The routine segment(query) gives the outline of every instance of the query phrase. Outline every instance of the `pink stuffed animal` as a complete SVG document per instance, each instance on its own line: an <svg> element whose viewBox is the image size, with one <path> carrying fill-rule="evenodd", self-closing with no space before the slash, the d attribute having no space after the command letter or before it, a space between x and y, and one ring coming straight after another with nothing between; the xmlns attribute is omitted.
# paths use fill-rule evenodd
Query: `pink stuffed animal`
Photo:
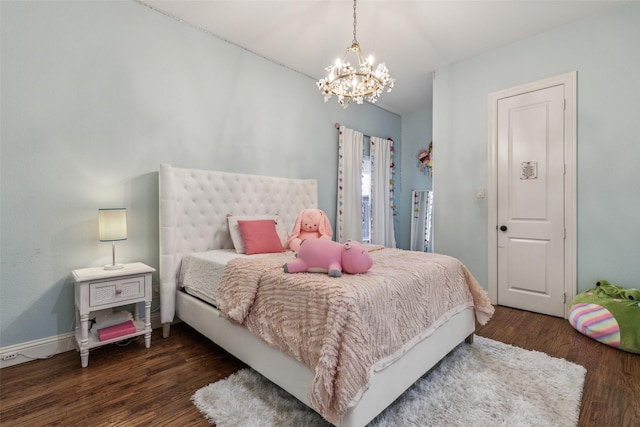
<svg viewBox="0 0 640 427"><path fill-rule="evenodd" d="M321 209L305 209L300 212L293 227L292 232L287 241L288 247L297 252L303 240L311 238L321 238L331 240L332 236L332 232L331 225L326 214Z"/></svg>
<svg viewBox="0 0 640 427"><path fill-rule="evenodd" d="M349 274L358 274L365 273L372 267L373 261L371 256L368 252L360 243L349 240L343 244L324 239L308 239L303 242L298 252L296 260L289 262L284 265L284 271L287 273L308 272L327 272L330 277L340 277L343 271Z"/></svg>

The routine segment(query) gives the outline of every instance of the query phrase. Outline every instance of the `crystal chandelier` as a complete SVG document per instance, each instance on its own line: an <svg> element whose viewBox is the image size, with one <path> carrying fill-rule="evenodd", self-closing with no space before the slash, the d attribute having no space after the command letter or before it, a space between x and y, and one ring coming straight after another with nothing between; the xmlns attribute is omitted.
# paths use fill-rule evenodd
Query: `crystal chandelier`
<svg viewBox="0 0 640 427"><path fill-rule="evenodd" d="M348 47L342 60L337 59L335 64L326 68L328 76L319 80L316 84L324 96L325 103L334 95L338 97L338 103L345 109L353 99L358 104L362 104L365 99L372 103L376 102L385 88L390 92L394 86L395 79L390 78L388 70L384 63L379 64L374 70L373 57L369 56L365 61L356 37L356 0L353 2L353 38L352 45ZM353 53L357 56L358 67L354 68L347 59L349 53Z"/></svg>

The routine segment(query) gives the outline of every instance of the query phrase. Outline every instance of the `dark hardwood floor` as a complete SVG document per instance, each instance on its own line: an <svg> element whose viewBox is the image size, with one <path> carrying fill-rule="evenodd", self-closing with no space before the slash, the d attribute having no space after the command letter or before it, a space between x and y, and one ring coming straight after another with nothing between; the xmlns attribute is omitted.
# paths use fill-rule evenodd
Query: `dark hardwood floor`
<svg viewBox="0 0 640 427"><path fill-rule="evenodd" d="M189 399L198 388L230 375L244 365L184 324L173 325L170 339L161 339L161 329L154 330L151 348L145 349L143 339L138 339L125 347L111 345L91 350L88 368L81 368L79 354L73 351L57 355L51 359L34 361L0 370L0 426L136 426L141 425L204 426L209 425ZM640 356L607 347L577 333L566 320L497 306L496 313L491 321L476 331L479 335L528 349L540 351L580 364L587 369L579 426L614 427L640 426Z"/></svg>

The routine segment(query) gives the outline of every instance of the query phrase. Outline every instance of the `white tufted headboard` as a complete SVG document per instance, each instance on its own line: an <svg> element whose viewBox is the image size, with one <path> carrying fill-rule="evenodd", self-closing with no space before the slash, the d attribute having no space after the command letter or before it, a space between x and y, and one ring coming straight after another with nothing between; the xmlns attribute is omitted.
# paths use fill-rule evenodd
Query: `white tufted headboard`
<svg viewBox="0 0 640 427"><path fill-rule="evenodd" d="M181 168L177 168L167 164L161 164L159 176L160 273L161 320L164 324L173 321L175 312L175 302L180 262L185 255L196 252L233 247L226 219L229 214L238 215L278 214L286 231L292 230L298 212L307 208L317 208L317 181L311 179L305 180Z"/></svg>

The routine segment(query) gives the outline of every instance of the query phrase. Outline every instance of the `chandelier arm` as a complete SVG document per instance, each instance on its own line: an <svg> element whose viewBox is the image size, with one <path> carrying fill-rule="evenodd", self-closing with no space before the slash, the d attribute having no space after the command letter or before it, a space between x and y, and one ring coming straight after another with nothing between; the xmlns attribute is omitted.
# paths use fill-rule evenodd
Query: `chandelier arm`
<svg viewBox="0 0 640 427"><path fill-rule="evenodd" d="M346 64L347 63L347 59L349 52L353 50L353 46L352 46L348 48L347 48L344 55L342 60L342 64Z"/></svg>

